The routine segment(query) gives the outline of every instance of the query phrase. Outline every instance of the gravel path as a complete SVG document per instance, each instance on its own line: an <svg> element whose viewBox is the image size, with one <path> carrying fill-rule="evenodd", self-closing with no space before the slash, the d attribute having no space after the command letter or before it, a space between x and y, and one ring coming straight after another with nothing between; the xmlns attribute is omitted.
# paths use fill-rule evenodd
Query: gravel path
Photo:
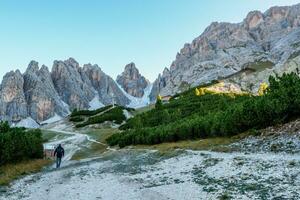
<svg viewBox="0 0 300 200"><path fill-rule="evenodd" d="M216 199L230 197L234 199L300 199L300 154L284 154L262 153L257 154L237 153L220 153L205 151L175 151L173 155L166 156L154 151L121 150L106 153L103 157L91 160L75 162L58 170L50 170L26 177L16 182L6 193L0 194L0 199L24 199L37 200L60 199L80 199L84 200L97 199L127 199L159 199Z"/></svg>

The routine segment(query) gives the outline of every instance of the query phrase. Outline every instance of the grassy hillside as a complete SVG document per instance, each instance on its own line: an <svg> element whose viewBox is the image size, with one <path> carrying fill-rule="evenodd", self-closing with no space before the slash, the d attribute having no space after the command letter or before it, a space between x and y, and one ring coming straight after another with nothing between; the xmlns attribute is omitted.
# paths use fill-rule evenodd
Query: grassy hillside
<svg viewBox="0 0 300 200"><path fill-rule="evenodd" d="M0 122L0 166L6 164L11 163L15 163L26 160L43 158L43 140L41 131L39 129L33 130L27 130L24 128L10 128L7 122Z"/></svg>
<svg viewBox="0 0 300 200"><path fill-rule="evenodd" d="M72 112L71 117L71 118L76 117L89 116L93 116L105 111L113 107L111 106L113 105L109 105L95 110L78 110L76 109Z"/></svg>
<svg viewBox="0 0 300 200"><path fill-rule="evenodd" d="M27 130L24 128L10 128L7 122L0 122L0 185L7 185L13 180L23 175L39 171L43 167L51 162L50 160L43 160L43 139L42 134L40 130Z"/></svg>
<svg viewBox="0 0 300 200"><path fill-rule="evenodd" d="M201 96L195 96L195 88L174 97L169 104L158 106L154 109L150 111L136 115L134 118L128 120L121 128L123 132L110 137L107 141L110 145L118 145L122 147L133 144L156 144L164 142L171 142L181 140L225 136L232 136L250 129L255 129L262 128L279 123L285 122L300 115L300 79L297 74L285 74L281 77L269 77L270 86L264 95L260 96L233 94L214 94L208 93Z"/></svg>
<svg viewBox="0 0 300 200"><path fill-rule="evenodd" d="M115 122L113 123L120 124L126 120L126 116L124 114L123 110L132 111L135 109L126 108L121 106L117 106L113 107L114 106L110 105L93 111L86 110L82 110L78 111L77 110L73 111L70 117L70 121L71 121L76 124L76 128L79 128L94 124L100 124L106 121Z"/></svg>

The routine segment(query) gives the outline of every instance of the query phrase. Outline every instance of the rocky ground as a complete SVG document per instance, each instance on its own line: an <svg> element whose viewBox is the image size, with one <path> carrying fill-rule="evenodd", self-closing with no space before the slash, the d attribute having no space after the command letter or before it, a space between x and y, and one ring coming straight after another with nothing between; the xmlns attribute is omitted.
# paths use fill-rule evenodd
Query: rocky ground
<svg viewBox="0 0 300 200"><path fill-rule="evenodd" d="M230 145L234 151L229 153L205 151L177 150L165 153L153 150L124 149L115 151L109 150L97 158L74 161L65 161L62 168L58 170L50 167L37 174L31 175L14 182L10 188L1 188L0 199L32 199L36 200L51 199L300 199L300 136L298 129L300 122L296 121L285 125L258 131L256 136L252 136Z"/></svg>
<svg viewBox="0 0 300 200"><path fill-rule="evenodd" d="M103 157L90 161L83 161L64 167L59 170L50 169L40 173L26 177L14 183L10 189L1 195L0 199L36 199L40 200L47 199L216 199L220 198L247 199L298 199L300 195L300 155L264 153L255 154L235 153L220 153L201 151L179 151L171 157L163 156L153 151L137 151L127 150L110 153Z"/></svg>
<svg viewBox="0 0 300 200"><path fill-rule="evenodd" d="M231 145L230 146L233 150L237 151L241 151L247 153L262 153L266 152L273 153L277 153L300 154L300 120L297 120L283 125L279 125L275 127L270 127L266 129L257 131L252 131L254 136L248 137L238 142Z"/></svg>

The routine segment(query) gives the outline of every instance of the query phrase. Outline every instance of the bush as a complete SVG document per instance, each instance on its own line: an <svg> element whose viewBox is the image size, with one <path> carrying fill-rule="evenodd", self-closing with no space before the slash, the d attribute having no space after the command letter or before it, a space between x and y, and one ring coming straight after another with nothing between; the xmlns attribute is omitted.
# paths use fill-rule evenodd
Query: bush
<svg viewBox="0 0 300 200"><path fill-rule="evenodd" d="M79 112L76 108L72 113L71 116L72 118L78 116L93 116L100 113L105 111L111 108L112 106L113 105L109 105L92 111L88 110L79 110Z"/></svg>
<svg viewBox="0 0 300 200"><path fill-rule="evenodd" d="M43 151L42 134L40 130L26 130L23 128L10 128L7 122L0 122L0 165L11 163L15 163L23 160L39 158L43 158Z"/></svg>
<svg viewBox="0 0 300 200"><path fill-rule="evenodd" d="M74 116L70 118L70 121L75 122L80 122L84 121L84 118L80 116Z"/></svg>
<svg viewBox="0 0 300 200"><path fill-rule="evenodd" d="M271 125L288 121L293 118L300 116L300 78L294 73L289 74L285 74L281 77L270 77L269 80L270 85L264 96L238 95L206 94L202 96L196 96L193 89L181 95L179 99L174 99L168 104L162 105L159 109L155 109L137 116L128 120L126 124L121 127L125 132L111 136L107 141L111 145L118 145L121 147L132 144L155 144L159 143L198 138L202 138L220 136L232 136L250 129L257 129L264 128Z"/></svg>
<svg viewBox="0 0 300 200"><path fill-rule="evenodd" d="M78 124L77 123L76 128L84 127L88 125L95 124L100 124L106 121L112 121L118 124L121 124L124 120L125 122L126 118L124 115L123 110L124 108L118 106L102 114L102 115L91 117L84 123Z"/></svg>

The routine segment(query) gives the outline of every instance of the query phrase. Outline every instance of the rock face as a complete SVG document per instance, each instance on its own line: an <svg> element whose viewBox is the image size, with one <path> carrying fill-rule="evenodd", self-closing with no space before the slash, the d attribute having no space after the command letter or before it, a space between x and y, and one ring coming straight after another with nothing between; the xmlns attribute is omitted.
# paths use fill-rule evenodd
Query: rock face
<svg viewBox="0 0 300 200"><path fill-rule="evenodd" d="M264 13L257 11L250 12L243 22L237 24L213 22L198 38L193 40L191 44L185 44L176 57L175 61L171 64L169 72L166 69L163 74L159 76L155 82L155 86L151 94L151 100L159 93L162 95L171 95L184 90L190 87L209 82L213 80L226 79L231 76L249 70L259 72L273 68L278 65L281 66L289 60L292 55L299 51L300 41L298 36L300 24L300 4L296 5L283 7L272 7Z"/></svg>
<svg viewBox="0 0 300 200"><path fill-rule="evenodd" d="M70 109L83 109L88 107L90 101L94 98L95 94L95 90L88 83L83 80L80 72L81 70L78 63L72 58L65 61L54 61L52 72L52 78L55 88L62 100L70 106Z"/></svg>
<svg viewBox="0 0 300 200"><path fill-rule="evenodd" d="M63 116L67 115L69 111L62 101L54 87L53 81L52 81L50 72L47 67L43 65L40 70L37 62L32 61L29 65L26 71L23 76L24 80L24 92L26 99L28 110L28 115L33 119L39 122L45 121L56 114Z"/></svg>
<svg viewBox="0 0 300 200"><path fill-rule="evenodd" d="M22 119L27 117L27 106L25 97L23 89L24 83L24 81L22 75L19 70L14 71L16 72L12 71L10 72L5 75L1 84L0 89L0 119L2 120L6 120L12 122L18 121Z"/></svg>
<svg viewBox="0 0 300 200"><path fill-rule="evenodd" d="M143 76L139 73L139 71L136 67L134 63L129 63L131 64L126 65L123 73L117 77L116 81L126 92L132 96L137 97L141 97L144 95L144 91L147 86L149 85L149 81Z"/></svg>
<svg viewBox="0 0 300 200"><path fill-rule="evenodd" d="M111 104L112 102L116 103L120 105L126 105L130 103L129 99L125 96L114 80L109 76L104 73L97 65L86 64L83 67L82 73L84 78L95 90L99 95L100 101L104 104Z"/></svg>
<svg viewBox="0 0 300 200"><path fill-rule="evenodd" d="M153 84L152 90L150 94L150 101L152 102L156 100L158 94L161 93L161 90L163 87L165 91L168 91L172 89L171 87L174 85L172 82L170 70L167 68L165 68L161 76L160 74L159 76L155 81ZM167 94L168 93L164 94L167 95ZM162 95L164 95L163 93Z"/></svg>

